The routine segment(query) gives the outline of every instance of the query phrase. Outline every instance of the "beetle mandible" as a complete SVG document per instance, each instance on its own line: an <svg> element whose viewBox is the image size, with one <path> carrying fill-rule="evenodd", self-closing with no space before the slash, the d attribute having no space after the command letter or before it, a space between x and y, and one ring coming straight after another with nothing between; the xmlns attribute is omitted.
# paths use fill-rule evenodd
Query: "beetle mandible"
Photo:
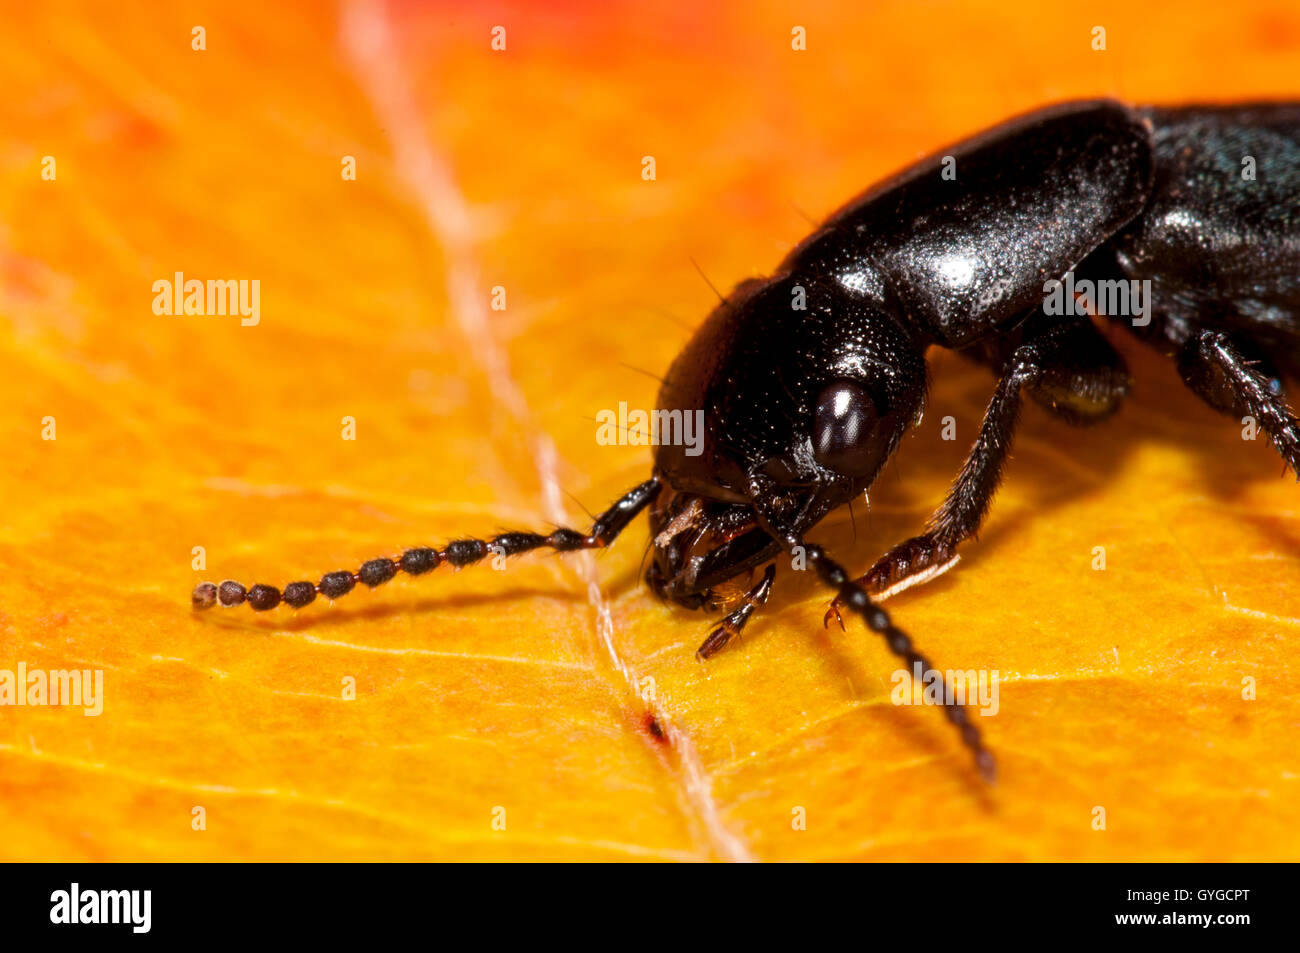
<svg viewBox="0 0 1300 953"><path fill-rule="evenodd" d="M1284 399L1280 378L1300 374L1300 102L1144 108L1098 99L1061 104L1017 117L907 168L854 199L796 247L769 278L745 280L711 312L672 364L658 396L661 411L704 412L703 452L691 456L679 442L657 446L652 474L598 517L589 531L513 532L415 550L284 587L202 583L193 591L193 606L303 607L320 595L336 600L360 583L373 588L395 577L543 548L564 552L607 546L644 510L648 510L655 551L645 579L657 595L692 609L729 610L697 651L706 659L733 639L768 600L782 555L799 554L835 594L826 621L854 611L911 669L936 670L873 599L950 567L958 545L978 530L1001 478L1021 405L1026 396L1071 425L1095 424L1115 413L1130 387L1126 366L1093 319L1115 320L1172 359L1186 385L1219 412L1252 416L1292 470L1300 474L1300 425ZM857 580L806 534L829 513L867 491L909 426L922 417L927 389L926 349L948 348L991 368L998 379L977 439L947 496L919 535L894 546ZM1140 314L1053 305L1066 281L1073 288L1146 282L1151 294ZM995 761L962 704L944 706L986 779L994 775ZM718 588L764 565L763 574L738 603L726 603ZM951 157L956 176L941 175L941 157Z"/></svg>

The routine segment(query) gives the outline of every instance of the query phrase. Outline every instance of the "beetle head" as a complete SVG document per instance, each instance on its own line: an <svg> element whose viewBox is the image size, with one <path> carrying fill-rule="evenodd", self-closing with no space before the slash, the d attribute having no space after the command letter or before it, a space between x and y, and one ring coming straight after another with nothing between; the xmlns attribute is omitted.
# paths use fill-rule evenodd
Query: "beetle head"
<svg viewBox="0 0 1300 953"><path fill-rule="evenodd" d="M784 546L774 538L801 534L835 508L867 489L924 405L925 369L922 347L907 334L891 301L855 293L837 278L784 277L743 283L713 311L671 367L659 397L659 410L697 415L703 438L689 447L681 442L661 442L656 451L656 470L667 487L650 513L657 551L649 582L658 591L679 601L706 593L711 586L768 560Z"/></svg>

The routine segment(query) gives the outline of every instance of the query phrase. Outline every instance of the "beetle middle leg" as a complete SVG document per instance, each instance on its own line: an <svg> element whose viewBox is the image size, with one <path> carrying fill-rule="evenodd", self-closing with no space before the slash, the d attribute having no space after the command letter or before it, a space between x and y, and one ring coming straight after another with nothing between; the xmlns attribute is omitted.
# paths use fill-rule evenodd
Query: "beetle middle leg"
<svg viewBox="0 0 1300 953"><path fill-rule="evenodd" d="M1262 357L1251 354L1254 349L1246 342L1236 341L1225 331L1206 329L1193 333L1182 346L1176 358L1180 375L1189 388L1215 409L1231 415L1250 415L1268 436L1288 466L1300 477L1300 423L1287 405L1275 372L1263 372L1268 366Z"/></svg>
<svg viewBox="0 0 1300 953"><path fill-rule="evenodd" d="M1026 394L1055 416L1078 426L1103 421L1117 410L1130 385L1125 362L1087 316L1055 317L1038 310L998 346L985 346L966 355L1000 369L1000 380L986 411L978 437L944 501L927 522L926 531L891 548L856 582L876 595L907 580L920 581L922 573L933 572L954 559L957 545L977 533L1000 481L1023 400ZM838 597L827 611L825 623L834 618L843 625Z"/></svg>

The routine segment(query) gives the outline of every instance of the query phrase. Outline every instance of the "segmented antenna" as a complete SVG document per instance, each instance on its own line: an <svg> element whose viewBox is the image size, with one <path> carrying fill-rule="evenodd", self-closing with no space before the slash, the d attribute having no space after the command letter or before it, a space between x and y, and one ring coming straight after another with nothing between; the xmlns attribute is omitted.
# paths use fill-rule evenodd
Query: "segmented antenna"
<svg viewBox="0 0 1300 953"><path fill-rule="evenodd" d="M890 650L905 662L910 673L918 665L923 673L938 672L932 663L915 648L910 637L893 624L888 613L873 602L865 589L850 579L846 571L829 557L820 546L796 540L791 543L803 547L808 561L814 566L825 583L838 591L837 601L859 614L871 630L883 636ZM992 783L996 780L996 761L992 753L984 747L979 730L971 720L966 705L944 702L945 713L948 719L958 730L964 743L973 753L978 771L987 782Z"/></svg>
<svg viewBox="0 0 1300 953"><path fill-rule="evenodd" d="M290 582L282 591L274 586L259 583L248 588L234 580L200 583L191 594L194 609L206 609L216 606L231 608L247 603L255 611L271 610L282 603L296 609L310 605L319 594L333 601L346 595L359 583L371 588L378 587L395 577L399 571L415 576L426 574L444 564L459 568L475 564L490 555L511 556L542 548L568 552L604 547L614 540L631 521L652 501L661 486L657 478L652 478L627 493L595 521L589 533L584 534L573 529L558 528L546 535L529 532L506 532L486 540L471 538L450 542L442 549L427 547L410 549L398 556L373 559L366 562L355 572L344 570L327 573L316 583L305 581Z"/></svg>

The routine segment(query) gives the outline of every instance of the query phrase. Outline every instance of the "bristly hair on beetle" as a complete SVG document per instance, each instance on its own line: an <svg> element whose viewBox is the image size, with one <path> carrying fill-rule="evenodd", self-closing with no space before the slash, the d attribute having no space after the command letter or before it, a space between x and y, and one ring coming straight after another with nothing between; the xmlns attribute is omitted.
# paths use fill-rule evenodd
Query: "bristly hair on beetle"
<svg viewBox="0 0 1300 953"><path fill-rule="evenodd" d="M1096 325L1112 320L1174 360L1185 384L1217 411L1250 416L1300 477L1300 425L1284 399L1281 378L1300 376L1300 103L1135 108L1105 100L1067 103L1020 116L919 162L863 193L797 246L769 278L744 281L716 307L673 362L657 403L664 412L704 413L703 448L660 443L650 479L631 489L596 520L589 531L511 532L407 552L283 587L203 582L193 592L194 607L303 608L320 595L337 600L360 583L373 589L402 572L412 575L540 549L568 552L606 547L644 510L649 514L654 556L644 577L655 594L689 609L728 610L696 652L705 660L729 644L766 604L783 557L812 569L834 595L824 622L852 611L914 672L943 677L875 600L953 565L958 544L977 533L999 485L1025 395L1070 425L1097 424L1117 412L1131 385L1125 363ZM857 580L806 535L828 514L866 491L925 407L928 347L945 347L992 369L998 381L974 445L946 497L919 535L894 546ZM1153 290L1136 313L1113 295L1107 307L1060 308L1061 286L1097 288L1135 282ZM963 703L943 706L986 780L995 778L995 762ZM761 566L761 577L737 599L725 593ZM1259 175L1239 173L1248 155Z"/></svg>

